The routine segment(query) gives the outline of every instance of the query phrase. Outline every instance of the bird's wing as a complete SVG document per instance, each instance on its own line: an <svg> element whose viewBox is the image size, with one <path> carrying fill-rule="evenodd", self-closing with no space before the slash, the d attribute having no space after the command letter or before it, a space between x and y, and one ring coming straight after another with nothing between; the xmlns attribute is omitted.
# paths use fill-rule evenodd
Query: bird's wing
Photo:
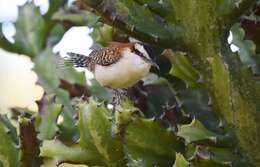
<svg viewBox="0 0 260 167"><path fill-rule="evenodd" d="M98 64L104 66L108 66L120 60L121 56L121 48L115 47L107 47L105 48L94 50L90 53L90 57L91 57L93 65L94 64Z"/></svg>

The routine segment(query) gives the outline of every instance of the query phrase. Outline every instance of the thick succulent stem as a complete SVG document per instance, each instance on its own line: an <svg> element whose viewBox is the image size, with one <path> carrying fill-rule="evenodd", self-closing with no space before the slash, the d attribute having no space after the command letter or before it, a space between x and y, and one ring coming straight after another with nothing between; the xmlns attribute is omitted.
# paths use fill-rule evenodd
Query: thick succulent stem
<svg viewBox="0 0 260 167"><path fill-rule="evenodd" d="M237 55L232 54L226 41L227 38L220 40L223 32L221 24L218 21L218 15L214 10L217 4L211 1L199 1L201 2L174 0L176 1L172 1L177 16L185 29L184 41L187 47L192 54L192 61L198 61L199 66L197 67L203 76L205 85L213 98L213 105L216 111L222 115L230 127L234 127L239 141L240 147L247 152L247 153L256 166L259 161L260 135L258 122L260 117L260 113L256 110L257 104L257 99L255 93L255 84L253 80L252 75L248 69L244 69L237 56ZM252 136L251 141L247 136Z"/></svg>
<svg viewBox="0 0 260 167"><path fill-rule="evenodd" d="M238 1L234 0L229 1L205 0L169 0L172 8L171 12L165 16L157 11L159 9L149 5L141 6L147 1L134 1L139 3L113 0L84 0L82 3L93 8L108 22L116 26L127 33L143 41L154 43L163 47L180 48L189 53L191 60L203 78L203 86L206 87L213 99L213 106L216 112L222 115L228 126L234 130L237 136L239 143L239 147L243 149L255 166L259 166L260 160L260 127L259 123L260 117L260 113L257 109L257 103L256 86L250 70L243 67L237 55L232 54L226 41L226 38L231 26L255 1L251 0L242 0ZM150 24L152 27L145 27L138 25L141 18L146 16L144 24ZM138 9L141 16L133 14ZM166 26L157 26L159 18L159 23ZM150 12L148 16L145 12ZM164 33L168 34L167 38Z"/></svg>
<svg viewBox="0 0 260 167"><path fill-rule="evenodd" d="M20 156L21 154L20 161L21 167L27 167L31 165L35 166L36 167L40 166L41 162L41 160L38 155L39 155L40 152L39 145L40 144L37 138L37 133L36 133L33 121L26 118L21 117L19 120L19 124L20 136L19 134L20 140L21 149Z"/></svg>

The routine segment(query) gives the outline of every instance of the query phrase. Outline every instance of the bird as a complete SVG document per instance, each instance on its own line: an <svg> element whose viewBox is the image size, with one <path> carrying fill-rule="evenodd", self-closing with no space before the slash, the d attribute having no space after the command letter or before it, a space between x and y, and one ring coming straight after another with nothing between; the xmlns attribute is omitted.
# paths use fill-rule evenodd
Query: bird
<svg viewBox="0 0 260 167"><path fill-rule="evenodd" d="M82 67L87 69L93 73L95 78L102 86L113 89L126 89L131 87L139 81L146 75L149 73L151 66L153 66L159 69L159 66L152 60L150 51L149 46L139 42L131 42L127 43L115 42L111 42L109 46L95 49L87 56L87 55L80 54L72 52L67 52L68 57L67 61L71 63L76 67Z"/></svg>

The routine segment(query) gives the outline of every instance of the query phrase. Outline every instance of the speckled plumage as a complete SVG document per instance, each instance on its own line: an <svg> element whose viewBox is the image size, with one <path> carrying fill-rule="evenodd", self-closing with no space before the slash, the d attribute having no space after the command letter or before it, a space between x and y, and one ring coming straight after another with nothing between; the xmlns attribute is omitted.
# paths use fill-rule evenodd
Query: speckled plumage
<svg viewBox="0 0 260 167"><path fill-rule="evenodd" d="M109 47L101 48L93 50L88 56L72 53L67 53L70 57L70 61L73 63L75 67L85 67L92 71L95 77L101 85L106 86L112 88L127 88L133 85L141 79L149 72L152 62L148 54L142 45L138 43L123 43L113 42Z"/></svg>
<svg viewBox="0 0 260 167"><path fill-rule="evenodd" d="M74 64L75 67L86 67L90 69L92 72L94 69L93 65L94 66L96 64L104 66L108 66L112 64L117 62L121 57L121 54L124 48L130 48L130 50L134 52L144 59L144 60L147 59L144 55L134 48L135 43L127 43L111 42L110 46L93 50L89 55L90 56L85 56L80 54L69 52L67 53L70 57L69 61Z"/></svg>
<svg viewBox="0 0 260 167"><path fill-rule="evenodd" d="M121 49L117 47L104 47L106 48L102 48L95 50L92 51L89 56L92 60L92 62L90 63L97 64L104 66L107 66L112 64L116 62L120 59L121 55Z"/></svg>

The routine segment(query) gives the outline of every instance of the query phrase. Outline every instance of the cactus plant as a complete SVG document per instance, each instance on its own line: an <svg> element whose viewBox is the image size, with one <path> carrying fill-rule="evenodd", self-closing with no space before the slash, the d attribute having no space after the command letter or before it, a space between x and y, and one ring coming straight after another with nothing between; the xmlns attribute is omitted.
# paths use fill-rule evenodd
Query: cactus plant
<svg viewBox="0 0 260 167"><path fill-rule="evenodd" d="M0 47L8 51L28 55L35 63L34 70L39 78L38 83L45 89L45 94L38 103L39 113L34 113L26 109L14 108L6 115L0 115L0 167L33 166L37 167L45 163L47 158L51 158L57 166L64 163L77 164L84 164L90 166L125 167L150 167L154 166L165 167L232 167L260 166L260 108L259 101L260 97L258 76L259 72L259 39L250 33L259 33L259 0L157 0L78 0L70 6L60 0L51 1L50 6L46 14L42 16L38 8L31 2L19 7L19 17L15 24L16 28L15 44L8 42L0 31ZM64 69L57 69L56 60L52 52L54 46L62 36L65 30L75 25L84 25L94 28L91 35L95 43L105 46L112 41L127 42L129 37L133 37L152 46L157 54L156 60L161 68L160 72L153 69L148 76L128 90L128 96L123 101L119 108L108 109L107 105L111 99L111 94L93 79L91 85L87 85L84 74L76 71L71 67ZM231 52L230 45L235 45L240 49L236 52ZM228 35L232 33L233 39L228 42ZM250 21L250 29L246 26ZM59 117L63 121L56 121Z"/></svg>

